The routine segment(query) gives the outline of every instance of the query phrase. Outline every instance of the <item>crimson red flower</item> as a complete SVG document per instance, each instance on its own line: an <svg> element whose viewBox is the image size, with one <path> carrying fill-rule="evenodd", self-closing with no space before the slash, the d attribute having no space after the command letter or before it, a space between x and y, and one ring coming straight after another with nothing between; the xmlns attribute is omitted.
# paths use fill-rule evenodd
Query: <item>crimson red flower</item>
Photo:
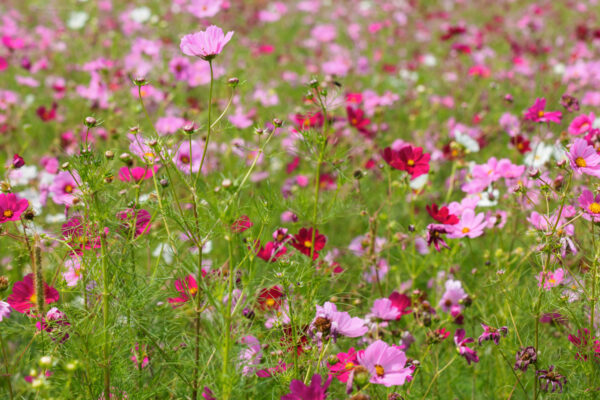
<svg viewBox="0 0 600 400"><path fill-rule="evenodd" d="M248 229L254 225L251 221L249 217L245 215L244 215L240 217L232 224L231 229L234 233L239 233L243 232Z"/></svg>
<svg viewBox="0 0 600 400"><path fill-rule="evenodd" d="M283 294L282 288L279 286L272 286L274 287L262 289L258 296L257 300L260 308L263 310L278 310L280 307L282 302Z"/></svg>
<svg viewBox="0 0 600 400"><path fill-rule="evenodd" d="M518 135L511 138L510 143L522 154L524 154L530 151L531 151L530 142L525 136L521 135Z"/></svg>
<svg viewBox="0 0 600 400"><path fill-rule="evenodd" d="M317 259L319 255L319 251L323 249L325 245L327 240L325 235L320 234L318 230L315 231L314 240L313 244L313 228L308 229L306 228L301 228L299 232L295 235L290 243L291 245L305 255L310 256L313 252L313 259Z"/></svg>
<svg viewBox="0 0 600 400"><path fill-rule="evenodd" d="M414 147L410 144L406 144L399 150L395 150L389 147L385 148L382 153L383 158L392 168L408 172L413 179L421 175L428 173L430 168L429 163L431 154L423 153L423 148L419 147Z"/></svg>
<svg viewBox="0 0 600 400"><path fill-rule="evenodd" d="M431 205L427 205L426 208L430 216L438 222L442 224L449 225L453 225L458 224L459 220L457 216L449 213L449 209L445 206L438 208L438 206L435 202Z"/></svg>
<svg viewBox="0 0 600 400"><path fill-rule="evenodd" d="M56 119L56 114L57 104L53 103L51 108L49 109L44 106L40 106L36 111L36 113L41 120L45 122L50 121Z"/></svg>
<svg viewBox="0 0 600 400"><path fill-rule="evenodd" d="M310 128L317 128L322 126L324 121L323 113L319 112L314 113L300 114L295 114L294 119L298 127L298 130L302 131L306 130Z"/></svg>
<svg viewBox="0 0 600 400"><path fill-rule="evenodd" d="M368 129L368 126L371 122L371 120L365 117L363 110L359 108L347 107L347 115L350 125L357 129L361 134L368 138L372 138L374 135L374 133Z"/></svg>
<svg viewBox="0 0 600 400"><path fill-rule="evenodd" d="M37 297L35 293L35 289L33 277L32 273L26 275L23 280L15 283L13 287L13 292L7 299L7 301L17 312L29 314L33 308L37 307ZM51 287L44 282L44 296L46 304L50 304L59 300L59 293L55 288Z"/></svg>

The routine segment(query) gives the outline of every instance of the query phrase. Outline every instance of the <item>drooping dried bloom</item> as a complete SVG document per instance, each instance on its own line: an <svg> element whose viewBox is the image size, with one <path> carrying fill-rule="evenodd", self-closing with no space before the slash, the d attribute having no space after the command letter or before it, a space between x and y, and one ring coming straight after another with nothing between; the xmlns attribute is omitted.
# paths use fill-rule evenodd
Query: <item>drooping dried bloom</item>
<svg viewBox="0 0 600 400"><path fill-rule="evenodd" d="M540 389L547 392L551 385L551 392L555 392L557 388L561 394L563 390L563 385L567 384L567 378L554 370L554 365L550 365L549 370L537 370L536 373L537 378L540 382Z"/></svg>
<svg viewBox="0 0 600 400"><path fill-rule="evenodd" d="M479 345L481 345L482 341L491 340L498 346L501 336L506 336L509 329L505 326L499 328L495 328L482 323L480 324L485 331L479 336L478 341Z"/></svg>
<svg viewBox="0 0 600 400"><path fill-rule="evenodd" d="M464 329L457 329L454 337L454 341L457 347L457 351L464 357L469 364L472 362L478 363L479 359L476 351L467 346L467 344L475 342L473 338L465 338L466 335Z"/></svg>
<svg viewBox="0 0 600 400"><path fill-rule="evenodd" d="M524 372L526 372L530 364L535 364L537 361L537 352L533 346L529 346L521 349L516 353L516 362L514 368L516 370L518 369Z"/></svg>

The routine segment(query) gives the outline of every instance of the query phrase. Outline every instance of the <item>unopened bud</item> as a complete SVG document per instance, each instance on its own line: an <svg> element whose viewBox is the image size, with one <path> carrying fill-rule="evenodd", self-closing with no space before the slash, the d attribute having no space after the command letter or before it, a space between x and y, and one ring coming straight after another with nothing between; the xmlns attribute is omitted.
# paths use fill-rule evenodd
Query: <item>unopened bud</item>
<svg viewBox="0 0 600 400"><path fill-rule="evenodd" d="M106 151L104 155L105 155L105 158L109 160L113 160L114 158L115 153L109 150L107 151Z"/></svg>
<svg viewBox="0 0 600 400"><path fill-rule="evenodd" d="M70 163L68 162L66 162L61 165L61 169L65 170L69 170L70 168Z"/></svg>
<svg viewBox="0 0 600 400"><path fill-rule="evenodd" d="M85 118L84 123L86 127L91 128L95 127L97 124L97 120L93 117L89 116Z"/></svg>
<svg viewBox="0 0 600 400"><path fill-rule="evenodd" d="M264 129L260 128L255 128L255 134L260 135L258 136L263 135L264 131Z"/></svg>
<svg viewBox="0 0 600 400"><path fill-rule="evenodd" d="M149 84L149 82L144 78L146 77L141 76L137 76L133 81L136 86L144 86Z"/></svg>
<svg viewBox="0 0 600 400"><path fill-rule="evenodd" d="M308 86L314 89L318 87L319 85L319 83L317 79L311 79L308 84Z"/></svg>
<svg viewBox="0 0 600 400"><path fill-rule="evenodd" d="M334 354L333 354L329 356L327 360L328 364L331 365L338 364L336 363L340 362L339 358Z"/></svg>
<svg viewBox="0 0 600 400"><path fill-rule="evenodd" d="M532 179L536 179L540 177L540 171L538 169L534 169L529 172L529 177Z"/></svg>
<svg viewBox="0 0 600 400"><path fill-rule="evenodd" d="M163 178L159 181L160 185L164 188L168 187L169 183L169 181L168 180Z"/></svg>
<svg viewBox="0 0 600 400"><path fill-rule="evenodd" d="M0 292L2 292L8 289L9 283L8 278L5 276L0 276Z"/></svg>
<svg viewBox="0 0 600 400"><path fill-rule="evenodd" d="M184 133L190 135L196 132L197 130L197 129L196 125L192 122L193 123L186 124L182 129Z"/></svg>
<svg viewBox="0 0 600 400"><path fill-rule="evenodd" d="M272 120L272 124L276 127L281 127L283 123L283 121L281 119L275 118Z"/></svg>
<svg viewBox="0 0 600 400"><path fill-rule="evenodd" d="M122 153L119 157L120 160L128 166L129 166L133 165L133 161L131 155L127 153Z"/></svg>
<svg viewBox="0 0 600 400"><path fill-rule="evenodd" d="M232 181L229 179L224 179L221 184L223 186L221 187L227 188L231 186L232 185Z"/></svg>
<svg viewBox="0 0 600 400"><path fill-rule="evenodd" d="M235 88L237 87L239 83L239 79L237 77L233 77L228 79L228 85L233 88Z"/></svg>
<svg viewBox="0 0 600 400"><path fill-rule="evenodd" d="M23 214L23 218L26 220L33 220L35 216L35 212L31 209L27 209Z"/></svg>

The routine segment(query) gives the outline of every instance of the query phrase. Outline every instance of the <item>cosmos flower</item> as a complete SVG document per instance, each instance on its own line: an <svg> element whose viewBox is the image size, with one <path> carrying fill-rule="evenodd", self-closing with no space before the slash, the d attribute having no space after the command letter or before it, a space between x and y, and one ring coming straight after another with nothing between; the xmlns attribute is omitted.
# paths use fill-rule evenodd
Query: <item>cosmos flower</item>
<svg viewBox="0 0 600 400"><path fill-rule="evenodd" d="M600 193L594 197L593 193L585 188L582 193L578 199L580 207L584 209L584 213L582 217L590 221L596 222L600 222Z"/></svg>
<svg viewBox="0 0 600 400"><path fill-rule="evenodd" d="M53 306L46 314L46 316L42 317L36 324L36 328L40 331L44 330L49 333L53 341L58 341L61 343L69 338L69 334L67 330L70 325L64 313Z"/></svg>
<svg viewBox="0 0 600 400"><path fill-rule="evenodd" d="M338 311L336 305L330 302L325 302L323 306L316 305L316 315L309 328L310 334L320 341L326 338L331 338L335 341L338 336L355 337L359 337L365 334L368 330L363 319L356 317L351 317L349 313Z"/></svg>
<svg viewBox="0 0 600 400"><path fill-rule="evenodd" d="M396 318L397 321L403 316L401 315L406 315L412 313L411 305L411 301L410 297L402 293L395 291L390 294L389 298L392 303L392 306L396 308L399 312L399 314Z"/></svg>
<svg viewBox="0 0 600 400"><path fill-rule="evenodd" d="M371 317L381 320L386 321L394 320L398 319L401 315L400 311L396 308L390 299L386 298L375 299L372 309L371 307Z"/></svg>
<svg viewBox="0 0 600 400"><path fill-rule="evenodd" d="M427 235L426 240L428 246L434 245L435 249L439 252L441 248L449 248L449 247L442 237L443 234L447 234L451 232L451 227L445 225L439 224L429 224L427 227Z"/></svg>
<svg viewBox="0 0 600 400"><path fill-rule="evenodd" d="M0 301L0 322L4 319L8 318L10 315L11 311L11 307L9 303L2 301Z"/></svg>
<svg viewBox="0 0 600 400"><path fill-rule="evenodd" d="M122 181L127 182L132 181L138 183L142 180L146 180L151 178L161 166L155 165L151 167L136 167L130 168L126 166L119 169L118 179Z"/></svg>
<svg viewBox="0 0 600 400"><path fill-rule="evenodd" d="M69 206L73 205L73 202L79 192L78 185L78 181L82 181L76 171L61 171L56 176L53 182L48 189L55 203Z"/></svg>
<svg viewBox="0 0 600 400"><path fill-rule="evenodd" d="M8 296L7 301L16 312L29 314L31 310L37 307L37 297L35 291L33 274L31 273L24 277L22 281L19 281L14 284L12 294ZM59 300L59 294L57 290L44 282L44 298L46 304L51 304Z"/></svg>
<svg viewBox="0 0 600 400"><path fill-rule="evenodd" d="M537 361L537 353L534 347L529 346L520 349L516 354L516 362L514 368L516 370L518 369L524 372L526 372L530 364L535 364Z"/></svg>
<svg viewBox="0 0 600 400"><path fill-rule="evenodd" d="M280 400L325 400L327 396L327 390L331 381L331 377L329 377L325 383L321 386L322 378L319 374L314 374L311 379L311 384L308 386L304 384L301 380L293 380L290 384L290 393L282 396Z"/></svg>
<svg viewBox="0 0 600 400"><path fill-rule="evenodd" d="M313 259L317 259L319 256L319 251L323 249L327 241L327 239L325 235L320 234L318 230L315 231L313 244L313 228L301 228L300 230L293 238L290 242L291 245L298 250L303 254L309 257L313 252Z"/></svg>
<svg viewBox="0 0 600 400"><path fill-rule="evenodd" d="M598 154L593 146L589 145L585 139L576 139L567 153L571 168L577 173L600 177L600 155Z"/></svg>
<svg viewBox="0 0 600 400"><path fill-rule="evenodd" d="M463 356L469 364L472 362L478 363L479 359L476 351L467 346L467 344L475 342L473 338L465 338L466 335L464 329L457 329L454 337L454 341L457 347L457 350L461 356Z"/></svg>
<svg viewBox="0 0 600 400"><path fill-rule="evenodd" d="M451 231L448 235L449 238L462 238L464 237L475 238L482 235L487 224L484 213L480 213L476 215L472 209L468 208L463 211L463 212L458 223L451 226Z"/></svg>
<svg viewBox="0 0 600 400"><path fill-rule="evenodd" d="M428 173L430 168L429 163L431 154L423 153L423 148L419 147L414 147L410 144L406 144L399 150L395 150L389 147L385 148L381 154L386 163L395 169L405 171L410 175L412 179Z"/></svg>
<svg viewBox="0 0 600 400"><path fill-rule="evenodd" d="M336 355L338 362L332 365L328 365L330 376L333 376L341 382L345 384L348 380L353 370L358 364L358 354L363 351L358 352L352 347L345 353L341 352Z"/></svg>
<svg viewBox="0 0 600 400"><path fill-rule="evenodd" d="M65 261L64 265L66 269L66 271L62 273L63 277L66 282L68 287L73 287L77 284L81 277L81 265L79 257L72 257Z"/></svg>
<svg viewBox="0 0 600 400"><path fill-rule="evenodd" d="M358 360L360 364L368 370L371 376L370 383L385 385L386 387L403 385L411 377L412 369L406 366L407 359L405 353L394 346L391 346L381 340L377 340L368 346L363 353L358 355Z"/></svg>
<svg viewBox="0 0 600 400"><path fill-rule="evenodd" d="M568 128L568 133L572 135L579 135L584 134L590 131L593 127L593 125L595 120L595 116L592 112L588 115L584 114L580 115L573 119Z"/></svg>
<svg viewBox="0 0 600 400"><path fill-rule="evenodd" d="M124 234L129 235L131 228L135 222L135 228L133 231L135 238L143 234L147 234L149 231L151 220L151 214L147 211L143 209L126 209L128 210L121 211L117 213L117 218L123 222L122 227Z"/></svg>
<svg viewBox="0 0 600 400"><path fill-rule="evenodd" d="M445 283L445 291L441 298L439 302L439 306L442 310L446 312L451 312L455 316L459 314L462 310L462 306L461 301L467 297L467 294L462 287L461 281L449 279Z"/></svg>
<svg viewBox="0 0 600 400"><path fill-rule="evenodd" d="M495 328L487 325L481 322L481 325L484 331L480 336L478 340L479 345L481 345L482 341L491 340L498 346L501 336L506 336L509 329L505 326L499 328Z"/></svg>
<svg viewBox="0 0 600 400"><path fill-rule="evenodd" d="M563 385L567 384L567 378L555 371L554 365L550 365L548 370L536 370L536 376L540 383L540 389L547 392L551 386L551 392L555 392L558 388L558 390L561 394L563 390Z"/></svg>
<svg viewBox="0 0 600 400"><path fill-rule="evenodd" d="M436 203L432 203L431 205L427 205L426 209L429 215L435 220L441 224L448 225L455 225L460 221L456 215L450 214L448 207L444 206L443 205L440 209Z"/></svg>
<svg viewBox="0 0 600 400"><path fill-rule="evenodd" d="M182 305L190 300L190 296L195 297L198 292L198 285L196 280L194 276L190 274L183 279L177 279L175 282L175 288L179 293L179 297L172 298L168 298L168 302L172 304L174 308ZM205 276L205 272L202 270L203 276Z"/></svg>
<svg viewBox="0 0 600 400"><path fill-rule="evenodd" d="M543 286L545 290L550 290L551 288L559 286L564 280L566 275L564 270L561 268L556 269L558 270L552 271L548 271L544 274L542 270L538 275L538 286L541 287L543 281Z"/></svg>
<svg viewBox="0 0 600 400"><path fill-rule="evenodd" d="M181 39L180 48L183 53L189 56L195 56L207 61L211 60L221 53L224 47L231 39L234 33L233 31L224 34L222 29L214 25L211 25L204 31L186 35Z"/></svg>
<svg viewBox="0 0 600 400"><path fill-rule="evenodd" d="M21 215L29 206L28 200L19 198L18 196L12 193L0 193L0 223L5 223L11 221L19 221Z"/></svg>
<svg viewBox="0 0 600 400"><path fill-rule="evenodd" d="M524 114L524 120L530 120L534 122L552 122L560 124L562 115L561 111L545 111L546 102L546 98L536 98L534 103Z"/></svg>

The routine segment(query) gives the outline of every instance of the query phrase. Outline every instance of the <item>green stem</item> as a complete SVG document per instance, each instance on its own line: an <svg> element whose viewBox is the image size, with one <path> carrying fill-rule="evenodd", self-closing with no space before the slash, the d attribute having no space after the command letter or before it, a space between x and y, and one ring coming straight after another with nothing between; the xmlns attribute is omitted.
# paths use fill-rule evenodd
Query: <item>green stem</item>
<svg viewBox="0 0 600 400"><path fill-rule="evenodd" d="M205 142L202 156L200 166L194 187L197 187L198 177L202 174L202 170L205 160L210 139L212 124L211 126L212 103L213 90L214 78L212 61L209 59L210 75L210 82L209 95L208 110L207 133L206 141Z"/></svg>
<svg viewBox="0 0 600 400"><path fill-rule="evenodd" d="M9 395L11 400L13 400L14 396L12 386L11 375L9 371L9 367L8 358L6 352L2 335L0 334L0 348L2 351L5 367L5 375L7 382Z"/></svg>
<svg viewBox="0 0 600 400"><path fill-rule="evenodd" d="M426 391L424 397L423 395L422 400L425 400L431 389L433 385L441 373L446 369L456 360L457 356L456 354L443 368L436 372L429 385Z"/></svg>
<svg viewBox="0 0 600 400"><path fill-rule="evenodd" d="M108 287L109 283L108 274L108 267L106 255L106 241L103 236L101 239L101 255L102 265L103 287L102 301L103 311L103 351L104 363L103 367L104 371L104 397L108 400L110 397L110 379L109 342L108 338L109 310L109 296Z"/></svg>
<svg viewBox="0 0 600 400"><path fill-rule="evenodd" d="M235 271L233 259L232 237L226 238L228 242L229 264L228 291L227 289L228 299L225 311L225 343L223 351L222 380L222 395L223 399L228 400L230 393L227 383L229 360L229 355L231 348L231 336L232 302Z"/></svg>

